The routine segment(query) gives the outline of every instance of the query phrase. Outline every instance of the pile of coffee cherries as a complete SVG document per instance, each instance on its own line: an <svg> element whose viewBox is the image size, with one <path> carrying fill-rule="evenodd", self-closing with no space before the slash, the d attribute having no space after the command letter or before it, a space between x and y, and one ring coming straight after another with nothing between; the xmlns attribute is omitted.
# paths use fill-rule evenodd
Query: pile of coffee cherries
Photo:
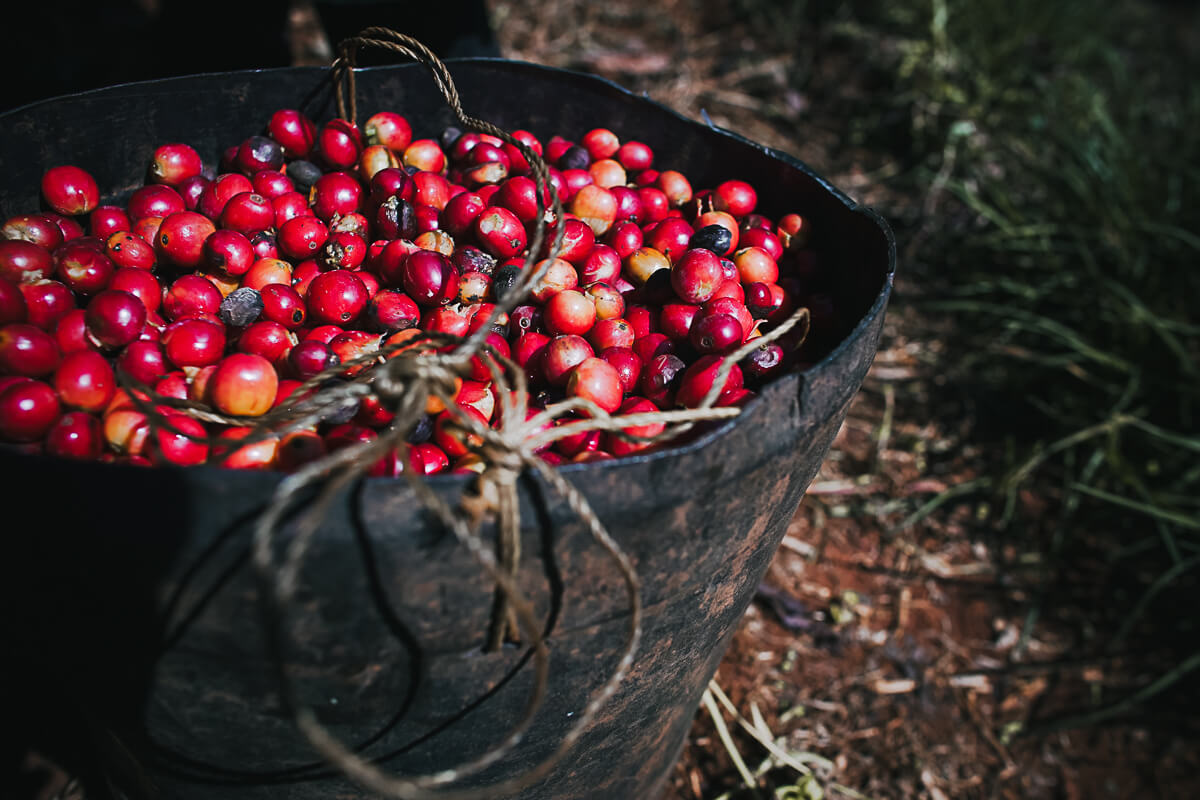
<svg viewBox="0 0 1200 800"><path fill-rule="evenodd" d="M809 221L795 212L773 220L756 212L756 190L736 178L698 191L680 171L656 168L651 147L597 127L573 141L556 135L543 143L525 130L511 134L550 164L544 207L554 191L565 209L562 248L523 304L489 322L496 305L518 283L538 216L537 187L521 149L492 136L449 128L436 138L414 139L409 121L394 111L377 112L362 127L340 118L318 127L300 111L275 111L263 132L225 150L213 171L187 143L165 143L148 155L147 181L122 205L102 205L96 180L80 166L54 166L43 174L44 212L13 216L0 227L0 443L22 451L128 463L292 470L337 448L373 439L393 421L393 411L373 395L318 425L241 445L254 426L207 423L175 407L156 406L169 425L153 424L126 386L147 386L161 397L194 400L221 414L249 421L296 400L295 389L317 374L428 332L463 337L490 323L486 343L521 366L528 380L531 413L570 396L586 398L612 415L697 406L712 386L723 357L804 306L810 309L812 332L764 344L730 370L717 405L743 404L772 375L813 362L830 343L837 318L821 265L809 246ZM372 475L480 469L482 461L444 403L431 396L424 417L402 447L372 467ZM593 431L560 439L541 454L552 463L615 458L653 445L643 440L664 430L661 424L628 428L628 436ZM454 403L482 424L496 424L500 408L489 370L479 360L455 384ZM548 256L549 234L535 262Z"/></svg>

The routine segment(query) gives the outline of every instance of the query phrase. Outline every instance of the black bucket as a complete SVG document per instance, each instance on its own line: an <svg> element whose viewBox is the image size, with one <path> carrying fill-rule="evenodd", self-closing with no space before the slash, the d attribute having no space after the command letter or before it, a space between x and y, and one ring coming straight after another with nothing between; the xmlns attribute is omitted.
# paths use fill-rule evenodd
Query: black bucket
<svg viewBox="0 0 1200 800"><path fill-rule="evenodd" d="M281 476L206 468L151 470L2 453L0 457L10 509L24 505L39 522L5 532L3 548L4 634L18 724L57 734L129 799L323 800L368 797L315 756L285 710L266 646L249 549L252 523ZM892 282L896 246L887 225L793 159L718 129L706 127L595 77L507 61L450 61L465 110L504 127L571 134L602 125L652 145L662 165L683 170L698 187L736 176L757 186L765 213L801 212L812 219L819 256L834 269L831 291L845 321L841 343L811 369L772 381L740 416L675 449L610 462L562 467L632 559L643 584L644 641L629 676L570 753L548 777L518 794L524 800L644 799L658 796L681 750L700 698L873 359ZM397 776L453 767L501 740L524 708L532 685L528 651L518 648L482 653L494 587L472 557L421 506L405 481L370 479L341 495L315 541L302 576L288 665L303 698L337 737ZM275 108L302 107L317 120L333 116L331 87L324 69L297 68L196 76L121 86L35 104L0 116L0 215L35 210L41 171L62 162L85 167L120 200L141 184L150 152L160 142L187 141L207 158L260 129ZM548 696L525 740L506 759L462 784L481 787L525 772L553 751L590 695L610 674L626 640L629 609L620 573L583 526L537 479L520 484L524 562L520 579L547 625L551 669ZM428 137L452 121L427 73L414 65L360 70L358 108L401 110ZM469 478L435 475L430 484L448 502L455 503Z"/></svg>

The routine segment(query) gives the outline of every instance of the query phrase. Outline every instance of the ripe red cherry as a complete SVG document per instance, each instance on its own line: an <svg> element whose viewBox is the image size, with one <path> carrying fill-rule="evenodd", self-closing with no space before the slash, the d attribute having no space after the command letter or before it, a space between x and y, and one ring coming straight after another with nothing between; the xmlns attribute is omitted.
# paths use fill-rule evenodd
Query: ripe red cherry
<svg viewBox="0 0 1200 800"><path fill-rule="evenodd" d="M556 337L546 346L543 357L543 369L546 380L552 385L563 386L568 382L570 370L586 359L594 356L594 350L586 340L578 335L569 334Z"/></svg>
<svg viewBox="0 0 1200 800"><path fill-rule="evenodd" d="M546 304L544 320L548 331L553 335L566 334L582 335L591 330L596 321L596 307L590 299L582 293L574 290L565 290L552 296Z"/></svg>
<svg viewBox="0 0 1200 800"><path fill-rule="evenodd" d="M217 176L215 180L202 191L195 210L214 220L219 219L226 205L232 197L240 193L253 191L253 185L249 178L244 175L236 173L226 173ZM139 216L133 213L131 208L131 215L135 217ZM160 213L156 216L168 216Z"/></svg>
<svg viewBox="0 0 1200 800"><path fill-rule="evenodd" d="M283 224L279 230L277 242L282 253L289 258L296 260L311 258L325 242L330 234L327 225L315 216L300 216L292 219Z"/></svg>
<svg viewBox="0 0 1200 800"><path fill-rule="evenodd" d="M704 355L688 367L681 380L675 399L677 404L687 407L698 407L707 393L714 384L724 359L717 355ZM742 388L743 384L742 370L735 364L732 368L721 391L723 393Z"/></svg>
<svg viewBox="0 0 1200 800"><path fill-rule="evenodd" d="M154 383L158 378L167 373L166 357L162 346L158 341L138 340L127 345L117 359L116 365L119 370L135 380L148 385Z"/></svg>
<svg viewBox="0 0 1200 800"><path fill-rule="evenodd" d="M131 221L124 209L118 206L102 205L94 209L89 216L89 232L91 236L106 240L111 234L120 231L127 231L131 229Z"/></svg>
<svg viewBox="0 0 1200 800"><path fill-rule="evenodd" d="M606 361L600 358L590 357L583 360L570 371L566 387L568 396L577 397L589 400L607 412L612 413L620 407L624 391L618 371Z"/></svg>
<svg viewBox="0 0 1200 800"><path fill-rule="evenodd" d="M148 270L133 268L125 268L116 270L107 288L117 290L126 291L139 298L149 312L157 312L162 301L163 291L160 283L153 273Z"/></svg>
<svg viewBox="0 0 1200 800"><path fill-rule="evenodd" d="M458 273L451 262L445 256L431 251L419 250L408 255L403 264L401 278L404 290L417 304L426 307L433 307L450 302L457 296L459 279Z"/></svg>
<svg viewBox="0 0 1200 800"><path fill-rule="evenodd" d="M225 357L218 365L209 383L209 395L215 407L224 413L237 416L260 416L272 408L278 386L278 376L271 362L261 356L247 353L236 353Z"/></svg>
<svg viewBox="0 0 1200 800"><path fill-rule="evenodd" d="M371 116L364 125L363 130L367 143L373 145L383 145L393 152L401 153L408 147L412 140L412 127L406 118L397 113L388 111L381 111Z"/></svg>
<svg viewBox="0 0 1200 800"><path fill-rule="evenodd" d="M201 194L211 183L210 179L202 175L195 175L180 182L176 188L184 202L185 210L197 210Z"/></svg>
<svg viewBox="0 0 1200 800"><path fill-rule="evenodd" d="M309 191L309 202L313 212L320 219L327 222L337 215L343 215L358 211L362 200L362 187L356 178L346 172L331 172L320 177Z"/></svg>
<svg viewBox="0 0 1200 800"><path fill-rule="evenodd" d="M100 457L103 450L103 439L99 419L85 412L75 411L63 415L49 430L46 435L45 445L46 453L53 456L85 460L94 460Z"/></svg>
<svg viewBox="0 0 1200 800"><path fill-rule="evenodd" d="M300 111L292 109L281 109L273 112L267 127L269 135L280 144L286 157L303 159L309 155L315 143L316 137L316 128L313 122Z"/></svg>
<svg viewBox="0 0 1200 800"><path fill-rule="evenodd" d="M59 401L53 389L44 382L28 379L10 383L6 388L0 390L0 439L12 442L34 442L42 439L58 419L61 411Z"/></svg>
<svg viewBox="0 0 1200 800"><path fill-rule="evenodd" d="M491 199L491 204L506 208L511 211L524 223L529 223L535 220L538 214L537 205L537 190L535 181L528 177L522 176L514 176L503 181ZM549 208L549 200L547 196L545 206Z"/></svg>
<svg viewBox="0 0 1200 800"><path fill-rule="evenodd" d="M15 284L28 283L49 278L54 270L54 264L50 252L41 246L22 240L0 240L0 277Z"/></svg>
<svg viewBox="0 0 1200 800"><path fill-rule="evenodd" d="M91 295L106 288L115 270L113 263L103 252L99 252L83 239L63 244L55 253L56 276L73 291L78 294Z"/></svg>
<svg viewBox="0 0 1200 800"><path fill-rule="evenodd" d="M586 258L579 270L580 284L586 287L598 282L611 283L620 273L622 262L622 257L615 248L602 244L596 244Z"/></svg>
<svg viewBox="0 0 1200 800"><path fill-rule="evenodd" d="M176 186L185 180L200 174L203 167L199 154L189 145L180 143L170 143L159 146L153 153L149 170L149 175L152 182Z"/></svg>
<svg viewBox="0 0 1200 800"><path fill-rule="evenodd" d="M336 169L348 169L355 165L363 148L362 134L353 122L338 117L323 125L318 133L316 148L324 161Z"/></svg>
<svg viewBox="0 0 1200 800"><path fill-rule="evenodd" d="M687 221L677 217L667 217L652 228L647 238L647 244L663 253L673 262L680 258L687 249L691 238L694 232L692 227Z"/></svg>
<svg viewBox="0 0 1200 800"><path fill-rule="evenodd" d="M263 287L260 293L263 304L262 317L280 324L290 329L300 328L304 323L307 315L307 308L304 300L292 287L281 284L270 284Z"/></svg>
<svg viewBox="0 0 1200 800"><path fill-rule="evenodd" d="M148 217L160 217L164 218L174 213L185 211L187 206L177 191L171 187L164 185L147 185L136 190L130 198L127 207L129 219L138 220Z"/></svg>
<svg viewBox="0 0 1200 800"><path fill-rule="evenodd" d="M686 366L683 360L673 354L667 353L656 356L646 363L642 373L640 388L640 392L660 408L673 407L675 391L682 373Z"/></svg>
<svg viewBox="0 0 1200 800"><path fill-rule="evenodd" d="M84 231L82 227L76 220L71 217L49 211L46 216L51 218L59 229L64 241L69 241L84 235Z"/></svg>
<svg viewBox="0 0 1200 800"><path fill-rule="evenodd" d="M653 446L652 442L635 439L625 439L613 432L606 432L602 441L603 449L618 457L641 451ZM617 410L620 415L627 415L657 412L661 410L648 399L640 397L628 397ZM632 426L621 429L622 433L632 437L655 437L665 430L665 423L650 423L645 425Z"/></svg>
<svg viewBox="0 0 1200 800"><path fill-rule="evenodd" d="M727 353L742 343L743 329L738 319L728 314L719 313L702 316L696 319L690 329L689 338L692 345L701 353Z"/></svg>
<svg viewBox="0 0 1200 800"><path fill-rule="evenodd" d="M147 312L145 307L136 296L125 291L115 290L105 290L93 297L87 306L85 319L89 336L102 347L116 349L125 346L137 339L145 325Z"/></svg>
<svg viewBox="0 0 1200 800"><path fill-rule="evenodd" d="M43 280L32 283L20 284L18 288L24 298L27 322L47 331L53 330L57 323L74 307L75 297L68 287L59 281Z"/></svg>
<svg viewBox="0 0 1200 800"><path fill-rule="evenodd" d="M736 217L743 217L753 212L757 201L757 196L753 187L744 181L736 180L730 180L719 184L712 194L713 204L716 210L725 211Z"/></svg>
<svg viewBox="0 0 1200 800"><path fill-rule="evenodd" d="M611 346L599 352L599 356L616 369L624 392L629 393L634 391L639 384L643 365L643 361L631 348L622 346Z"/></svg>
<svg viewBox="0 0 1200 800"><path fill-rule="evenodd" d="M254 192L271 201L273 205L275 200L286 195L293 195L303 198L301 194L297 192L293 181L285 174L276 170L262 170L252 175L251 180Z"/></svg>
<svg viewBox="0 0 1200 800"><path fill-rule="evenodd" d="M463 192L448 201L438 217L440 226L457 238L470 230L475 220L486 209L486 203L480 195L470 192Z"/></svg>
<svg viewBox="0 0 1200 800"><path fill-rule="evenodd" d="M153 247L139 236L129 231L119 231L110 235L105 244L105 255L119 268L134 268L145 271L149 271L154 267L156 259Z"/></svg>
<svg viewBox="0 0 1200 800"><path fill-rule="evenodd" d="M99 190L95 179L87 172L79 167L67 165L50 168L44 173L41 184L42 194L47 204L56 212L66 215L76 215L88 213L99 205Z"/></svg>
<svg viewBox="0 0 1200 800"><path fill-rule="evenodd" d="M328 344L317 340L307 340L299 343L292 348L287 359L291 372L295 377L301 380L307 380L328 368L337 365L340 361Z"/></svg>
<svg viewBox="0 0 1200 800"><path fill-rule="evenodd" d="M394 290L381 290L371 299L367 313L368 325L374 330L381 332L393 332L410 328L417 324L420 317L420 310L417 304L404 293Z"/></svg>
<svg viewBox="0 0 1200 800"><path fill-rule="evenodd" d="M161 256L171 263L183 268L193 269L203 265L203 246L205 241L216 229L212 221L207 217L197 212L181 211L165 217L159 227L156 239L156 249Z"/></svg>
<svg viewBox="0 0 1200 800"><path fill-rule="evenodd" d="M598 353L613 347L631 348L635 341L635 336L632 328L626 320L619 318L611 318L598 321L587 335L588 341Z"/></svg>
<svg viewBox="0 0 1200 800"><path fill-rule="evenodd" d="M763 229L752 229L740 233L739 249L753 246L762 248L777 262L783 256L785 249L780 239L771 232Z"/></svg>
<svg viewBox="0 0 1200 800"><path fill-rule="evenodd" d="M205 240L203 248L204 261L207 265L222 270L227 274L234 277L244 275L251 267L257 258L249 239L242 233L232 230L216 230Z"/></svg>
<svg viewBox="0 0 1200 800"><path fill-rule="evenodd" d="M275 210L270 200L254 191L235 194L225 206L219 219L219 226L224 229L237 231L247 236L272 228L275 222Z"/></svg>
<svg viewBox="0 0 1200 800"><path fill-rule="evenodd" d="M267 320L260 320L246 327L238 338L237 348L240 352L258 355L275 364L283 362L296 342L295 336L286 328L278 323Z"/></svg>
<svg viewBox="0 0 1200 800"><path fill-rule="evenodd" d="M24 322L27 318L27 306L23 294L17 284L4 278L0 278L0 325L16 322Z"/></svg>
<svg viewBox="0 0 1200 800"><path fill-rule="evenodd" d="M177 279L164 294L162 300L162 312L168 320L176 320L208 314L216 314L220 308L223 299L219 290L207 278L197 275L183 275Z"/></svg>
<svg viewBox="0 0 1200 800"><path fill-rule="evenodd" d="M42 329L26 323L11 323L0 328L0 374L12 374L29 377L38 377L50 374L59 366L61 354L55 338Z"/></svg>
<svg viewBox="0 0 1200 800"><path fill-rule="evenodd" d="M207 433L201 421L182 413L168 413L163 417L162 424L156 427L146 444L147 454L153 463L162 466L172 465L189 466L201 464L208 458L209 447L205 439Z"/></svg>
<svg viewBox="0 0 1200 800"><path fill-rule="evenodd" d="M498 258L508 258L516 255L524 249L527 243L525 230L518 217L507 209L493 206L487 209L476 218L474 225L475 238L483 249Z"/></svg>
<svg viewBox="0 0 1200 800"><path fill-rule="evenodd" d="M113 369L106 358L94 351L86 350L65 355L54 377L54 385L61 401L64 405L80 410L93 413L100 413L113 398L116 388L116 379Z"/></svg>
<svg viewBox="0 0 1200 800"><path fill-rule="evenodd" d="M614 156L627 170L633 172L648 169L653 161L653 152L649 146L639 141L628 141L620 145Z"/></svg>
<svg viewBox="0 0 1200 800"><path fill-rule="evenodd" d="M26 241L40 246L51 251L65 241L63 234L52 217L46 214L21 214L9 218L0 228L0 239L7 240L13 239Z"/></svg>
<svg viewBox="0 0 1200 800"><path fill-rule="evenodd" d="M364 309L369 299L367 288L358 276L348 270L336 270L320 274L312 281L305 296L305 301L311 321L317 324L332 324L345 325L356 319Z"/></svg>
<svg viewBox="0 0 1200 800"><path fill-rule="evenodd" d="M688 303L701 304L710 299L724 280L724 275L720 260L716 254L706 249L692 249L685 252L679 260L672 266L670 275L671 284L679 298Z"/></svg>
<svg viewBox="0 0 1200 800"><path fill-rule="evenodd" d="M270 198L274 212L274 225L276 229L281 228L288 221L298 216L313 215L308 205L307 196L297 191L288 191Z"/></svg>
<svg viewBox="0 0 1200 800"><path fill-rule="evenodd" d="M84 309L74 308L60 318L55 325L53 333L55 340L63 354L85 350L97 349L89 339L86 332L86 313Z"/></svg>
<svg viewBox="0 0 1200 800"><path fill-rule="evenodd" d="M662 307L659 319L659 328L667 337L676 342L687 341L692 324L700 309L698 305L679 303L668 303Z"/></svg>
<svg viewBox="0 0 1200 800"><path fill-rule="evenodd" d="M224 353L226 341L224 325L202 318L189 318L172 323L163 332L161 338L165 353L170 362L178 367L202 367L217 363Z"/></svg>

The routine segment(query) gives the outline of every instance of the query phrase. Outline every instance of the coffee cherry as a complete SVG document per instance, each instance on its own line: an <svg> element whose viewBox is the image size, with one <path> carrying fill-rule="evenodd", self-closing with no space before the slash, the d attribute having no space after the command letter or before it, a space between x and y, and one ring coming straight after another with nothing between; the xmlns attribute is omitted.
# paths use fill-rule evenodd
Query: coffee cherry
<svg viewBox="0 0 1200 800"><path fill-rule="evenodd" d="M93 297L87 306L85 319L89 336L102 347L116 349L125 346L137 339L146 321L147 309L136 296L125 291L115 290L105 290Z"/></svg>
<svg viewBox="0 0 1200 800"><path fill-rule="evenodd" d="M65 355L54 376L54 386L61 401L66 406L87 412L96 413L103 411L113 397L116 390L116 378L112 367L104 357L95 351L86 350Z"/></svg>
<svg viewBox="0 0 1200 800"><path fill-rule="evenodd" d="M236 416L259 416L271 409L278 389L278 376L270 361L259 355L244 353L234 353L222 359L210 380L209 394L215 407L224 413Z"/></svg>
<svg viewBox="0 0 1200 800"><path fill-rule="evenodd" d="M100 458L103 451L104 442L99 420L91 414L79 411L65 413L50 429L45 436L45 450L48 455L83 460L94 460Z"/></svg>
<svg viewBox="0 0 1200 800"><path fill-rule="evenodd" d="M159 341L139 340L131 343L122 350L116 361L116 368L137 382L150 385L158 378L167 373L166 355Z"/></svg>
<svg viewBox="0 0 1200 800"><path fill-rule="evenodd" d="M367 289L362 280L355 274L346 270L336 270L318 275L309 286L305 298L310 320L318 324L333 324L346 325L357 319L364 309L369 299Z"/></svg>
<svg viewBox="0 0 1200 800"><path fill-rule="evenodd" d="M79 167L66 165L54 167L44 173L41 184L42 194L48 206L58 213L66 215L76 215L88 213L99 205L99 190L95 179L87 172Z"/></svg>
<svg viewBox="0 0 1200 800"><path fill-rule="evenodd" d="M568 334L554 337L546 347L543 358L543 371L545 379L553 386L566 386L571 370L586 359L594 356L594 350L587 341L578 335Z"/></svg>
<svg viewBox="0 0 1200 800"><path fill-rule="evenodd" d="M337 365L340 361L327 344L316 340L308 340L299 343L290 350L287 361L293 375L300 380L306 380L328 368Z"/></svg>
<svg viewBox="0 0 1200 800"><path fill-rule="evenodd" d="M290 286L278 283L265 285L259 293L262 304L262 317L293 330L299 328L305 323L307 316L307 308L305 301L295 289Z"/></svg>
<svg viewBox="0 0 1200 800"><path fill-rule="evenodd" d="M216 229L212 221L202 214L188 211L180 211L164 218L158 230L155 245L159 255L169 263L183 268L194 269L203 263L203 246L205 241Z"/></svg>
<svg viewBox="0 0 1200 800"><path fill-rule="evenodd" d="M146 452L152 462L161 466L173 465L188 466L201 464L208 458L209 446L204 440L207 434L203 424L199 420L182 413L167 413L147 441Z"/></svg>
<svg viewBox="0 0 1200 800"><path fill-rule="evenodd" d="M590 357L583 360L570 371L566 388L568 396L577 397L591 401L605 411L611 413L619 408L623 395L623 389L618 370L601 358Z"/></svg>
<svg viewBox="0 0 1200 800"><path fill-rule="evenodd" d="M224 352L226 343L224 325L202 318L188 318L172 323L163 332L161 338L165 353L170 362L178 367L202 367L218 363Z"/></svg>
<svg viewBox="0 0 1200 800"><path fill-rule="evenodd" d="M654 446L654 442L623 438L614 432L606 432L601 444L605 450L618 457L641 451ZM620 406L617 413L621 415L652 413L660 410L654 403L643 397L629 397ZM665 423L651 423L644 425L636 425L621 429L621 433L631 437L640 437L647 438L657 436L665 430Z"/></svg>
<svg viewBox="0 0 1200 800"><path fill-rule="evenodd" d="M40 328L26 323L13 323L0 327L0 374L6 374L30 377L40 377L51 374L59 366L61 355L56 339Z"/></svg>
<svg viewBox="0 0 1200 800"><path fill-rule="evenodd" d="M405 259L402 270L402 284L405 291L417 304L427 308L447 303L457 297L459 277L453 265L445 256L429 251L418 250L412 253Z"/></svg>
<svg viewBox="0 0 1200 800"><path fill-rule="evenodd" d="M620 346L611 346L599 352L599 356L616 369L624 392L628 394L634 391L639 385L643 365L643 361L630 347Z"/></svg>
<svg viewBox="0 0 1200 800"><path fill-rule="evenodd" d="M586 295L574 290L565 290L550 297L545 306L545 324L551 335L570 334L584 335L592 328L596 320L596 307Z"/></svg>
<svg viewBox="0 0 1200 800"><path fill-rule="evenodd" d="M689 341L700 353L723 353L731 351L742 343L743 332L741 324L736 318L727 314L712 314L696 319L689 332Z"/></svg>
<svg viewBox="0 0 1200 800"><path fill-rule="evenodd" d="M0 278L0 325L5 325L14 322L24 322L27 318L27 306L23 294L16 284L4 278Z"/></svg>
<svg viewBox="0 0 1200 800"><path fill-rule="evenodd" d="M498 258L506 258L514 256L522 251L527 243L525 230L517 216L507 209L493 206L487 209L476 218L473 227L475 237L483 249Z"/></svg>
<svg viewBox="0 0 1200 800"><path fill-rule="evenodd" d="M45 214L19 214L8 219L0 228L0 240L19 240L26 241L52 251L65 241L64 235L53 218Z"/></svg>
<svg viewBox="0 0 1200 800"><path fill-rule="evenodd" d="M54 264L50 252L41 246L22 240L0 240L0 278L15 284L29 283L50 278L54 270Z"/></svg>
<svg viewBox="0 0 1200 800"><path fill-rule="evenodd" d="M9 384L0 391L0 440L11 442L35 442L41 440L59 418L61 409L57 395L49 385L38 380L24 379Z"/></svg>
<svg viewBox="0 0 1200 800"><path fill-rule="evenodd" d="M203 167L199 154L189 145L181 143L171 143L159 146L153 153L148 172L151 182L177 186L187 179L200 175Z"/></svg>

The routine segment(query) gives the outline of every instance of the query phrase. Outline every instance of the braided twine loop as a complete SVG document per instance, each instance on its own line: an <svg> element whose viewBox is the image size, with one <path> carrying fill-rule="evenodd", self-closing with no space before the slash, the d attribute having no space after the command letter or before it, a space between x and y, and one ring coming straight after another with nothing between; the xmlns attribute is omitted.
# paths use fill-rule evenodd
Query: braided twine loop
<svg viewBox="0 0 1200 800"><path fill-rule="evenodd" d="M733 366L753 350L799 326L807 332L809 311L803 308L769 332L725 357L706 396L696 408L612 416L585 398L572 397L527 416L529 398L524 370L485 342L493 323L516 307L542 279L561 249L563 208L555 192L547 192L548 166L531 148L493 124L467 115L446 65L417 40L383 27L370 27L343 42L331 69L340 117L356 120L355 73L357 51L366 46L402 55L427 67L460 126L495 136L519 149L531 166L539 214L517 284L493 309L487 323L465 338L427 332L328 369L304 382L291 395L302 399L255 418L224 415L196 402L163 397L122 372L120 378L134 404L149 418L152 437L160 429L212 444L229 444L228 440L194 436L175 427L162 409L178 410L204 422L252 428L238 448L318 424L374 395L396 415L376 439L335 450L282 479L253 533L253 560L266 608L268 638L281 691L301 732L320 755L358 784L384 797L411 800L478 800L516 793L545 776L572 749L601 708L617 690L634 661L643 632L639 580L635 568L580 492L536 453L558 439L587 431L609 431L627 440L652 443L674 438L701 422L736 417L741 409L714 406ZM503 738L486 752L451 769L421 775L393 776L334 737L300 699L283 661L291 631L289 617L308 550L334 498L395 447L407 459L407 438L424 414L429 397L438 398L462 430L480 444L474 449L487 463L473 491L452 508L411 468L402 473L425 508L432 510L496 583L495 600L486 648L494 650L507 640L520 638L532 649L535 681L521 716ZM535 473L561 497L615 564L624 581L629 611L626 641L617 664L550 755L529 771L479 789L450 786L499 762L521 742L547 693L550 660L541 623L516 577L521 552L517 478L527 472ZM496 387L502 418L498 429L481 424L454 403L455 379L467 374L476 355L484 362ZM629 435L622 429L664 423L663 433L650 437ZM484 520L495 517L498 537L493 547L480 534ZM281 534L283 518L296 506L300 510L285 543ZM547 217L555 221L546 258L537 259L546 237ZM579 414L584 416L558 425L554 421ZM316 497L302 504L315 486Z"/></svg>

